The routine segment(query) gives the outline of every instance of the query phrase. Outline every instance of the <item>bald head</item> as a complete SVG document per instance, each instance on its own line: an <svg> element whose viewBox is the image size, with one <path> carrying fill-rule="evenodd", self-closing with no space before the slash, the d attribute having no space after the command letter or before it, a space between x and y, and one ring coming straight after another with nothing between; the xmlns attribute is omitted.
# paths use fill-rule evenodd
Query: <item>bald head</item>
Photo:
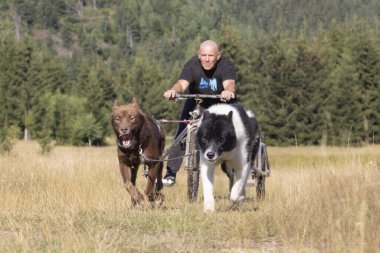
<svg viewBox="0 0 380 253"><path fill-rule="evenodd" d="M216 51L217 52L219 51L218 46L219 45L215 42L211 40L207 40L205 41L200 44L199 51L204 49L209 48Z"/></svg>
<svg viewBox="0 0 380 253"><path fill-rule="evenodd" d="M221 54L219 51L217 43L211 40L207 40L203 42L200 45L198 53L198 57L200 61L202 66L205 70L209 70L213 69L216 65L217 61L221 58Z"/></svg>

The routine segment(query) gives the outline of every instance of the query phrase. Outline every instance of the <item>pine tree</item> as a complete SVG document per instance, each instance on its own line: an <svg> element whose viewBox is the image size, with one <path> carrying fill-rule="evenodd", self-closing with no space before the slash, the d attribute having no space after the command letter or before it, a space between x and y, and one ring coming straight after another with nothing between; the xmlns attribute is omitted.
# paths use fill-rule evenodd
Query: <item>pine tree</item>
<svg viewBox="0 0 380 253"><path fill-rule="evenodd" d="M99 124L92 113L84 115L85 116L81 118L76 121L74 126L73 143L76 145L80 145L84 143L85 143L89 146L92 146L103 142L103 138L101 126Z"/></svg>
<svg viewBox="0 0 380 253"><path fill-rule="evenodd" d="M359 135L360 139L368 143L378 142L380 139L380 112L379 108L380 92L380 48L376 48L376 43L371 39L374 37L367 33L363 33L359 35L353 36L353 45L352 47L353 61L355 65L355 71L358 75L356 84L358 87L358 92L360 93L359 102L360 108L359 117L357 122L363 129L363 134Z"/></svg>
<svg viewBox="0 0 380 253"><path fill-rule="evenodd" d="M5 37L0 40L0 51L1 55L0 64L0 101L1 99L0 108L0 126L4 126L5 122L7 121L8 126L21 126L24 112L22 97L22 89L20 89L23 85L29 64L28 50L25 50L23 42L14 43L10 37Z"/></svg>

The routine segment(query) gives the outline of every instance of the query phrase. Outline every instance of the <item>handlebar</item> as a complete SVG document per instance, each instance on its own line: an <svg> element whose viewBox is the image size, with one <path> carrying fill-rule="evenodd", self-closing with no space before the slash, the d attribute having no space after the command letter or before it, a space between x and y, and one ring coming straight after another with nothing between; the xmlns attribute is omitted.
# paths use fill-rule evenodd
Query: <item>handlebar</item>
<svg viewBox="0 0 380 253"><path fill-rule="evenodd" d="M221 97L220 95L216 95L202 94L176 94L176 96L175 98L171 98L171 100L175 100L176 101L181 100L185 100L189 98L200 99L207 98L216 99L220 99Z"/></svg>

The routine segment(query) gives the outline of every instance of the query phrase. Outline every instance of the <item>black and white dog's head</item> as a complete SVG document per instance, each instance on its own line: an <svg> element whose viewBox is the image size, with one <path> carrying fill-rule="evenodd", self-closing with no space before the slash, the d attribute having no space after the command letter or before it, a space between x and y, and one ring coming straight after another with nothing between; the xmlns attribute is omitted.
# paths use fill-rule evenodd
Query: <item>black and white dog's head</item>
<svg viewBox="0 0 380 253"><path fill-rule="evenodd" d="M203 117L199 127L197 131L197 138L199 146L201 151L201 155L206 160L212 163L216 162L221 155L225 152L231 151L235 148L237 140L233 122L232 119L233 111L230 111L227 115L221 114L222 115L211 113L206 110L203 115Z"/></svg>

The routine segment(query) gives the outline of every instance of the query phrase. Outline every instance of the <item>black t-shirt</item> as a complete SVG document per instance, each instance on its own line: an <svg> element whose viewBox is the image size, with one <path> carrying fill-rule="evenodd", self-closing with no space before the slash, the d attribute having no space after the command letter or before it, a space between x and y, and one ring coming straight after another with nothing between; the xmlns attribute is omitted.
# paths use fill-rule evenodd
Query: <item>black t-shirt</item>
<svg viewBox="0 0 380 253"><path fill-rule="evenodd" d="M234 66L226 57L221 57L218 61L215 67L211 70L205 70L203 69L198 56L194 56L186 63L180 75L179 79L185 80L189 82L188 92L191 94L220 94L224 89L222 83L226 80L236 80L236 71ZM201 106L207 108L213 104L222 102L219 99L204 99ZM230 103L236 102L236 98L229 101Z"/></svg>

